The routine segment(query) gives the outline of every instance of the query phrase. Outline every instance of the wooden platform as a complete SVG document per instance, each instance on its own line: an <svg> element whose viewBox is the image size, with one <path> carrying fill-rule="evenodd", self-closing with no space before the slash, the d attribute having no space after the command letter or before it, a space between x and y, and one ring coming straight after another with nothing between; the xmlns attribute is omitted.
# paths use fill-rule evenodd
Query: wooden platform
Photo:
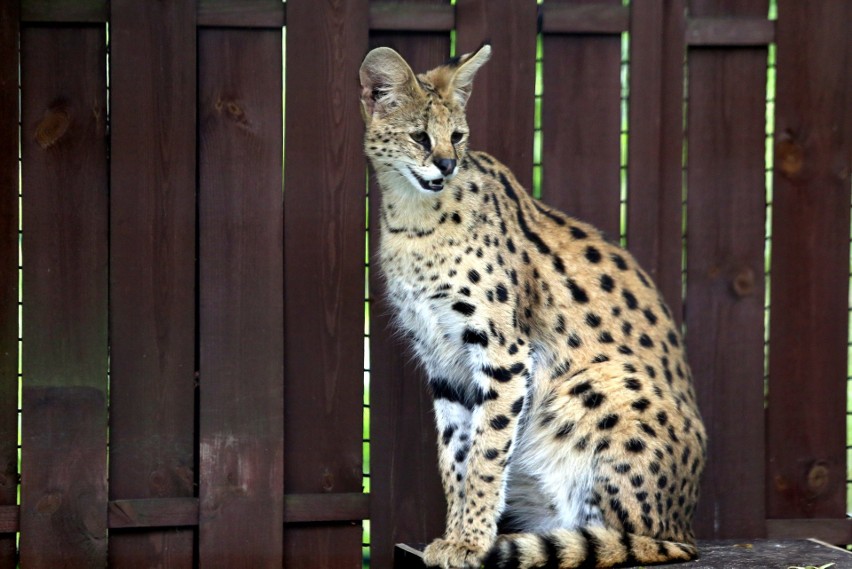
<svg viewBox="0 0 852 569"><path fill-rule="evenodd" d="M852 552L812 539L802 540L713 541L699 542L701 557L697 560L685 563L658 565L653 567L664 567L688 569L786 569L792 567L822 567L830 563L830 569L852 569ZM420 552L423 546L416 547L398 543L395 549L394 569L425 569Z"/></svg>

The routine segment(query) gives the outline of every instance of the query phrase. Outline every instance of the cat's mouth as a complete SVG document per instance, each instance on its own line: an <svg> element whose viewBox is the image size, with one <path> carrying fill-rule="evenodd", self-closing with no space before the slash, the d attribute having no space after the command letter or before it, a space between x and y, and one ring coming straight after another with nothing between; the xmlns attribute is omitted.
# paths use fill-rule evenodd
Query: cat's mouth
<svg viewBox="0 0 852 569"><path fill-rule="evenodd" d="M442 190L444 186L444 178L440 178L433 180L427 180L423 178L416 174L413 170L409 169L412 175L419 184L424 190L430 191L437 192Z"/></svg>

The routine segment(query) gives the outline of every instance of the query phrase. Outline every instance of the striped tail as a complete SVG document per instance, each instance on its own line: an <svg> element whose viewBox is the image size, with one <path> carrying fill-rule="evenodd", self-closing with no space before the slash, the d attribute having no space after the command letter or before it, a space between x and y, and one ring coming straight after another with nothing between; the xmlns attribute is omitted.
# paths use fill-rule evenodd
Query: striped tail
<svg viewBox="0 0 852 569"><path fill-rule="evenodd" d="M547 569L598 568L639 565L692 560L698 556L697 548L691 544L668 541L628 533L604 527L592 527L573 530L558 529L546 534L513 534L500 536L484 561L484 569Z"/></svg>

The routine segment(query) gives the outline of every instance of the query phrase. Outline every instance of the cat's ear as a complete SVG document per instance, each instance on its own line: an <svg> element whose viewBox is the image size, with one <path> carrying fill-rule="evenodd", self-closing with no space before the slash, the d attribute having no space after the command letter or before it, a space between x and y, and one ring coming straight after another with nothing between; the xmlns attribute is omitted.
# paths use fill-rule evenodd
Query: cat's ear
<svg viewBox="0 0 852 569"><path fill-rule="evenodd" d="M376 112L385 112L399 105L404 98L412 96L419 87L415 74L399 53L388 47L380 47L372 50L367 54L361 66L359 73L361 88L361 108L365 121L369 121Z"/></svg>
<svg viewBox="0 0 852 569"><path fill-rule="evenodd" d="M473 79L479 69L483 65L490 59L491 51L491 47L488 43L484 43L477 51L461 56L455 64L457 67L452 79L452 87L454 96L457 102L463 107L466 105L472 91Z"/></svg>

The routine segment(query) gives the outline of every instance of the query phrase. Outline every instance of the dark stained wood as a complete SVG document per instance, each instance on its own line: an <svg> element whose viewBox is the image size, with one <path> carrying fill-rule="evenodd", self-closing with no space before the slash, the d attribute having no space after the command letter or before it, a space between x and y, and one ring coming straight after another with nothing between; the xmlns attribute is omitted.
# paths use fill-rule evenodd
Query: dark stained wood
<svg viewBox="0 0 852 569"><path fill-rule="evenodd" d="M694 526L701 538L759 537L765 534L763 341L765 177L764 173L766 48L731 49L694 49L689 52L687 203L687 242L686 341L697 390L699 406L708 429L708 465L702 480L702 494ZM766 0L727 2L695 1L690 4L694 16L733 15L753 16L767 13Z"/></svg>
<svg viewBox="0 0 852 569"><path fill-rule="evenodd" d="M627 246L655 281L678 323L682 321L682 201L683 83L684 46L683 41L684 1L660 2L656 0L635 0L632 5L630 46L629 147L628 172Z"/></svg>
<svg viewBox="0 0 852 569"><path fill-rule="evenodd" d="M200 513L199 536L200 567L281 568L283 541L284 370L282 159L282 38L280 30L206 30L199 35L199 71L200 379Z"/></svg>
<svg viewBox="0 0 852 569"><path fill-rule="evenodd" d="M691 46L760 46L767 45L774 41L775 31L775 22L762 18L690 18L687 24L686 35L686 43Z"/></svg>
<svg viewBox="0 0 852 569"><path fill-rule="evenodd" d="M372 32L391 31L448 32L456 26L456 18L455 11L449 3L441 1L434 3L411 1L403 3L385 0L372 0L369 7L369 27Z"/></svg>
<svg viewBox="0 0 852 569"><path fill-rule="evenodd" d="M284 514L285 523L301 523L347 521L359 522L370 517L370 495L365 493L332 493L330 494L290 494L285 497Z"/></svg>
<svg viewBox="0 0 852 569"><path fill-rule="evenodd" d="M240 0L236 2L232 0L198 0L198 12L197 17L199 26L216 27L271 28L280 28L286 24L286 3L276 0Z"/></svg>
<svg viewBox="0 0 852 569"><path fill-rule="evenodd" d="M19 7L17 1L0 2L0 509L16 505L18 479L17 456L18 416L17 412L18 398L18 231L19 224L18 205L18 55ZM14 535L0 535L0 569L14 569L16 565L16 541Z"/></svg>
<svg viewBox="0 0 852 569"><path fill-rule="evenodd" d="M19 531L19 506L15 505L5 505L0 507L0 534L14 533ZM15 558L13 554L10 560L15 561ZM14 544L14 536L10 536L13 542ZM9 566L16 567L14 563ZM14 548L11 552L14 554Z"/></svg>
<svg viewBox="0 0 852 569"><path fill-rule="evenodd" d="M813 519L767 519L767 537L774 539L796 539L804 537L812 537L828 543L843 545L852 543L852 520L845 518L817 518Z"/></svg>
<svg viewBox="0 0 852 569"><path fill-rule="evenodd" d="M771 518L846 517L846 440L847 311L849 274L850 175L852 161L852 45L846 24L852 20L852 4L839 0L817 3L780 1L777 34L778 90L775 147L775 187L773 209L772 310L770 315L768 509Z"/></svg>
<svg viewBox="0 0 852 569"><path fill-rule="evenodd" d="M370 187L370 230L371 264L370 270L371 430L371 566L381 569L389 568L393 560L393 546L397 541L429 542L444 532L445 500L438 473L435 430L431 398L426 387L426 376L413 360L413 356L406 341L394 332L390 303L386 302L384 282L378 264L380 190L374 181ZM425 34L414 36L407 34L373 33L370 39L371 47L389 46L400 52L416 72L422 72L446 61L449 55L450 43L448 34ZM443 0L424 0L419 4L441 6L448 4ZM477 82L473 96L483 95Z"/></svg>
<svg viewBox="0 0 852 569"><path fill-rule="evenodd" d="M110 40L111 44L111 166L110 315L111 331L110 496L112 500L193 497L196 478L194 441L195 405L195 158L196 52L195 5L190 2L137 2L133 0L114 0L111 4ZM192 530L125 533L110 538L110 564L122 568L165 565L171 568L190 567L193 561L193 534Z"/></svg>
<svg viewBox="0 0 852 569"><path fill-rule="evenodd" d="M20 0L21 10L21 20L30 23L102 23L107 21L109 10L107 0Z"/></svg>
<svg viewBox="0 0 852 569"><path fill-rule="evenodd" d="M108 522L110 529L192 526L198 525L199 515L199 500L195 498L150 498L146 499L109 501Z"/></svg>
<svg viewBox="0 0 852 569"><path fill-rule="evenodd" d="M492 40L492 58L477 74L472 95L467 108L471 147L489 152L509 167L523 186L532 192L535 65L536 38L533 33L537 20L537 8L534 0L458 0L456 7L457 55L473 52L486 40Z"/></svg>
<svg viewBox="0 0 852 569"><path fill-rule="evenodd" d="M24 197L22 226L28 228L23 244L25 282L23 328L28 344L23 356L22 470L27 473L21 496L21 565L29 568L78 567L105 567L107 556L107 422L107 206L105 29L101 28L23 28L22 33L22 145Z"/></svg>
<svg viewBox="0 0 852 569"><path fill-rule="evenodd" d="M566 4L544 3L541 7L542 16L541 27L543 33L582 34L619 34L628 30L631 18L630 8L617 4Z"/></svg>
<svg viewBox="0 0 852 569"><path fill-rule="evenodd" d="M545 34L543 50L542 157L542 200L573 216L594 224L616 240L619 236L620 202L620 62L621 40L618 36L573 36ZM597 4L601 6L621 6L620 0L601 0L582 4ZM557 0L549 0L555 7Z"/></svg>
<svg viewBox="0 0 852 569"><path fill-rule="evenodd" d="M364 0L330 4L299 0L288 3L286 45L287 120L285 166L285 465L285 489L288 494L358 492L362 489L362 438L365 217L366 171L361 149L363 133L358 100L357 72L368 45L368 3ZM291 567L342 569L361 568L361 524L332 525L288 527L285 533L285 565Z"/></svg>

